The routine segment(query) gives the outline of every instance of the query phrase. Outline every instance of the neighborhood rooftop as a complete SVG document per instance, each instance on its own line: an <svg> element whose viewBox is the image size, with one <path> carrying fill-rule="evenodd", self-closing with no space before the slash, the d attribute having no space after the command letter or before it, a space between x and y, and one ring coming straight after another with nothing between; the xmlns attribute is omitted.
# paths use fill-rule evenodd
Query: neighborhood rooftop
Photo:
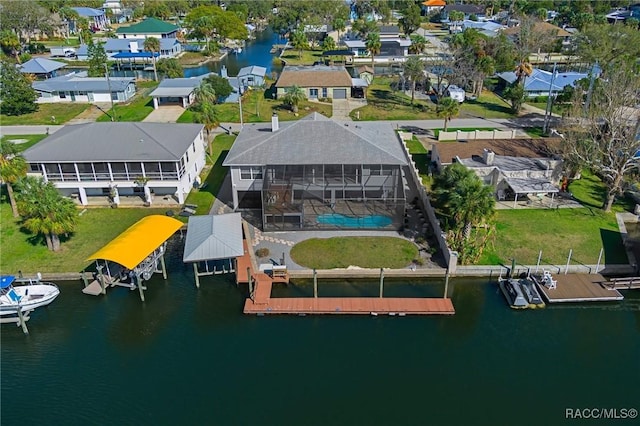
<svg viewBox="0 0 640 426"><path fill-rule="evenodd" d="M135 82L135 77L110 77L109 83L105 77L86 77L86 72L75 74L70 74L32 83L32 87L37 90L43 92L97 92L101 91L106 92L117 92L126 90L128 85Z"/></svg>
<svg viewBox="0 0 640 426"><path fill-rule="evenodd" d="M191 216L189 219L188 228L183 257L183 262L195 262L216 259L233 258L244 255L242 231L242 219L240 213L230 213L232 214Z"/></svg>
<svg viewBox="0 0 640 426"><path fill-rule="evenodd" d="M119 122L115 123L91 123L66 126L24 152L25 159L30 162L106 161L178 161L203 129L203 124L152 123Z"/></svg>
<svg viewBox="0 0 640 426"><path fill-rule="evenodd" d="M155 34L170 33L178 30L178 26L153 18L148 18L143 21L139 23L125 27L121 27L116 30L116 33L121 34L129 34L133 33L142 34Z"/></svg>
<svg viewBox="0 0 640 426"><path fill-rule="evenodd" d="M237 166L263 164L275 165L336 164L371 164L406 165L407 161L397 134L389 123L376 122L338 123L315 112L299 121L279 123L279 130L273 131L270 123L245 124L233 145L224 163L225 166Z"/></svg>
<svg viewBox="0 0 640 426"><path fill-rule="evenodd" d="M450 164L455 157L463 158L482 157L484 149L490 149L497 155L518 157L537 158L548 156L557 149L559 143L559 139L552 139L547 138L543 139L485 140L459 142L441 142L433 144L437 147L440 160L443 164Z"/></svg>
<svg viewBox="0 0 640 426"><path fill-rule="evenodd" d="M26 62L20 66L20 72L28 74L47 74L59 69L67 66L67 64L60 62L51 60L44 58L33 58Z"/></svg>
<svg viewBox="0 0 640 426"><path fill-rule="evenodd" d="M296 85L303 87L351 87L352 84L351 77L344 66L332 66L318 65L316 66L286 66L283 70L276 84L276 87L290 87Z"/></svg>

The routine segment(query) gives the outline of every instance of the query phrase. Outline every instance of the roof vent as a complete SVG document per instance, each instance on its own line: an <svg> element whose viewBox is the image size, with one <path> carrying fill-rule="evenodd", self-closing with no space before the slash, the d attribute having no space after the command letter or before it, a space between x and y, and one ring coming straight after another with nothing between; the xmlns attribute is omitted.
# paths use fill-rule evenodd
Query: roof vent
<svg viewBox="0 0 640 426"><path fill-rule="evenodd" d="M141 143L145 142L143 141L145 140L141 138L139 141Z"/></svg>

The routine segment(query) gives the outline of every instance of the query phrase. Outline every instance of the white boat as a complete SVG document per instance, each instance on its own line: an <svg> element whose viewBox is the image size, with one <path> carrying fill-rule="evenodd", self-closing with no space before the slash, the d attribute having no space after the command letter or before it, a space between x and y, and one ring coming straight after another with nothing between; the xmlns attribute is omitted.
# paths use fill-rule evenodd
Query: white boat
<svg viewBox="0 0 640 426"><path fill-rule="evenodd" d="M27 313L39 307L45 306L51 303L60 293L58 286L50 282L42 282L39 280L30 280L22 285L13 285L16 280L15 276L4 275L0 277L0 316L5 316L16 315L19 313Z"/></svg>
<svg viewBox="0 0 640 426"><path fill-rule="evenodd" d="M243 53L242 52L243 48L239 46L234 49L233 50L235 54Z"/></svg>

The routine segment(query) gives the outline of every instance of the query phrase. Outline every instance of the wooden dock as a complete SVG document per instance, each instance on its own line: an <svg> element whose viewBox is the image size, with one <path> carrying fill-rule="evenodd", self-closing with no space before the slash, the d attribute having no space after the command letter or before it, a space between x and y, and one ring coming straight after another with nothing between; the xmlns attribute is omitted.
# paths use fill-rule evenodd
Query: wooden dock
<svg viewBox="0 0 640 426"><path fill-rule="evenodd" d="M246 300L244 309L244 313L261 315L268 314L289 314L302 315L327 314L402 315L451 315L455 313L451 299L445 298L385 298L365 297L310 297L288 298L271 298L271 293L273 281L269 275L262 273L254 274L254 283L255 287L253 297Z"/></svg>
<svg viewBox="0 0 640 426"><path fill-rule="evenodd" d="M550 289L541 284L540 278L534 276L536 282L545 299L550 303L585 302L618 301L623 300L623 295L616 290L607 288L602 284L607 281L602 275L598 274L560 274L552 276L557 282L557 287L554 289Z"/></svg>

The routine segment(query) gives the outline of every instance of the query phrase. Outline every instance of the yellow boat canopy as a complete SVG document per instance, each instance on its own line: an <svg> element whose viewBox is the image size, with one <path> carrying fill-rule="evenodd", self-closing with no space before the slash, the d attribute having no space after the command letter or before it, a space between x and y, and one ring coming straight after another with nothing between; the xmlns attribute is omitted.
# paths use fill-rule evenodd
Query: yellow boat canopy
<svg viewBox="0 0 640 426"><path fill-rule="evenodd" d="M151 254L175 233L184 224L180 221L170 217L159 215L152 215L143 218L130 227L112 241L89 257L87 260L91 261L100 259L112 261L124 266L129 269L133 269L142 262L145 258Z"/></svg>

